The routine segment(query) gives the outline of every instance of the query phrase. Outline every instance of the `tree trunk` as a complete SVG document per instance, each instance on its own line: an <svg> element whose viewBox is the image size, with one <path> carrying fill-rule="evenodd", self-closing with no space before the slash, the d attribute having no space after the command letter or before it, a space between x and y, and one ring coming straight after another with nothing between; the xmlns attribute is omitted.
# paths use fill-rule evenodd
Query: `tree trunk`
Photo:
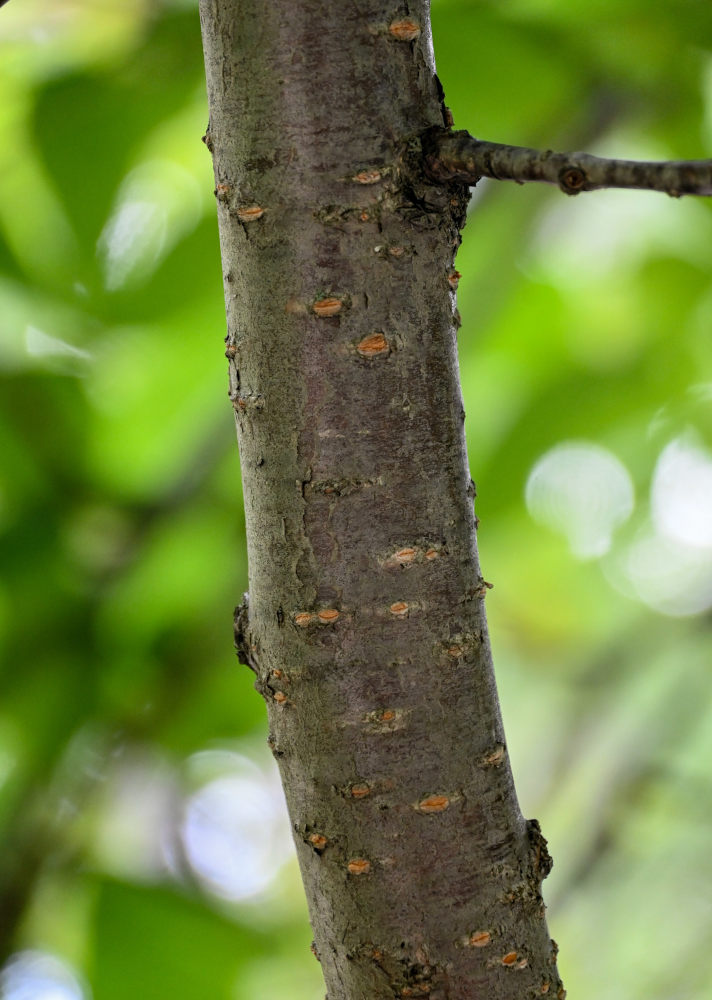
<svg viewBox="0 0 712 1000"><path fill-rule="evenodd" d="M523 820L515 795L497 702L484 610L487 585L480 575L457 364L454 260L469 191L460 183L433 184L421 172L420 135L448 121L433 63L427 0L395 6L376 0L348 4L319 0L200 0L211 114L206 143L213 152L228 322L227 352L241 454L249 559L249 599L236 618L238 651L255 672L269 711L270 744L279 763L329 1000L411 997L500 1000L563 995L539 887L551 864L537 822Z"/></svg>

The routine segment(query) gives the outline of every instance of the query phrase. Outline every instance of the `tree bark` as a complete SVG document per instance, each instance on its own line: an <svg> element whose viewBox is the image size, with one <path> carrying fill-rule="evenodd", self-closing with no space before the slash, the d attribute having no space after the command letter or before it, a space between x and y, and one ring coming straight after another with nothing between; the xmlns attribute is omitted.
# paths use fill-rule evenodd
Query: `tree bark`
<svg viewBox="0 0 712 1000"><path fill-rule="evenodd" d="M228 322L227 351L242 465L249 561L249 598L236 615L237 646L267 703L271 747L279 763L329 1000L429 997L433 1000L511 1000L546 995L563 998L539 887L551 864L537 822L522 819L512 781L494 683L484 610L488 585L480 575L457 364L454 260L469 192L461 182L433 183L423 175L420 136L447 121L432 55L427 0L394 6L375 0L344 4L321 0L200 0L211 114L206 142L213 153Z"/></svg>

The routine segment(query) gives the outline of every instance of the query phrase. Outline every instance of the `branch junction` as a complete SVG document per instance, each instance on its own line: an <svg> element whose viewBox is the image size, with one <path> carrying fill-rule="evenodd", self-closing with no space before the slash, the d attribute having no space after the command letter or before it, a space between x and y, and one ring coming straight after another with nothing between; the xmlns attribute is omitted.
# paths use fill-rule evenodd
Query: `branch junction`
<svg viewBox="0 0 712 1000"><path fill-rule="evenodd" d="M689 194L712 196L712 160L648 162L602 158L584 153L559 153L478 140L465 131L448 131L433 128L424 136L423 144L426 172L431 179L441 182L454 179L474 186L482 177L498 180L512 180L521 184L534 181L555 184L568 195L605 188L622 188L661 191L673 197Z"/></svg>

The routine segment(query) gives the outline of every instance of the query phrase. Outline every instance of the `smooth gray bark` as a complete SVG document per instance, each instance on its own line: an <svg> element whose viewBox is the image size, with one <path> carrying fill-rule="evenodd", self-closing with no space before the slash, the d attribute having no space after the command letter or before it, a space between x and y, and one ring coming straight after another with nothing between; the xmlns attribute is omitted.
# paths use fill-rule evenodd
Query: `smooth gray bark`
<svg viewBox="0 0 712 1000"><path fill-rule="evenodd" d="M241 455L249 557L249 601L236 614L237 645L267 703L271 745L281 772L329 1000L372 1000L397 997L510 1000L546 995L563 998L539 887L551 864L537 822L523 820L516 800L498 707L484 612L487 586L480 573L457 368L454 258L469 192L462 183L431 183L422 174L421 135L447 121L432 56L427 3L422 0L400 7L373 0L347 4L316 0L200 0L211 114L206 142L213 153L228 322L227 352Z"/></svg>

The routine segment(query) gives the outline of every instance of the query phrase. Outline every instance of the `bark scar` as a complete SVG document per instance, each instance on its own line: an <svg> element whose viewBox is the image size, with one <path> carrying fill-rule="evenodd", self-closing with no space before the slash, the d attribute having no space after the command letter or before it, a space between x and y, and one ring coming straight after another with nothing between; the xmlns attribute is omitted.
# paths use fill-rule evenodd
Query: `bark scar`
<svg viewBox="0 0 712 1000"><path fill-rule="evenodd" d="M234 609L234 642L238 660L242 664L248 666L256 675L258 672L258 666L256 654L256 646L253 642L249 626L249 593L243 593L243 602Z"/></svg>
<svg viewBox="0 0 712 1000"><path fill-rule="evenodd" d="M543 881L551 872L553 865L553 860L548 851L548 843L542 832L538 820L530 818L527 822L527 835L529 843L531 865L534 872L539 881Z"/></svg>

